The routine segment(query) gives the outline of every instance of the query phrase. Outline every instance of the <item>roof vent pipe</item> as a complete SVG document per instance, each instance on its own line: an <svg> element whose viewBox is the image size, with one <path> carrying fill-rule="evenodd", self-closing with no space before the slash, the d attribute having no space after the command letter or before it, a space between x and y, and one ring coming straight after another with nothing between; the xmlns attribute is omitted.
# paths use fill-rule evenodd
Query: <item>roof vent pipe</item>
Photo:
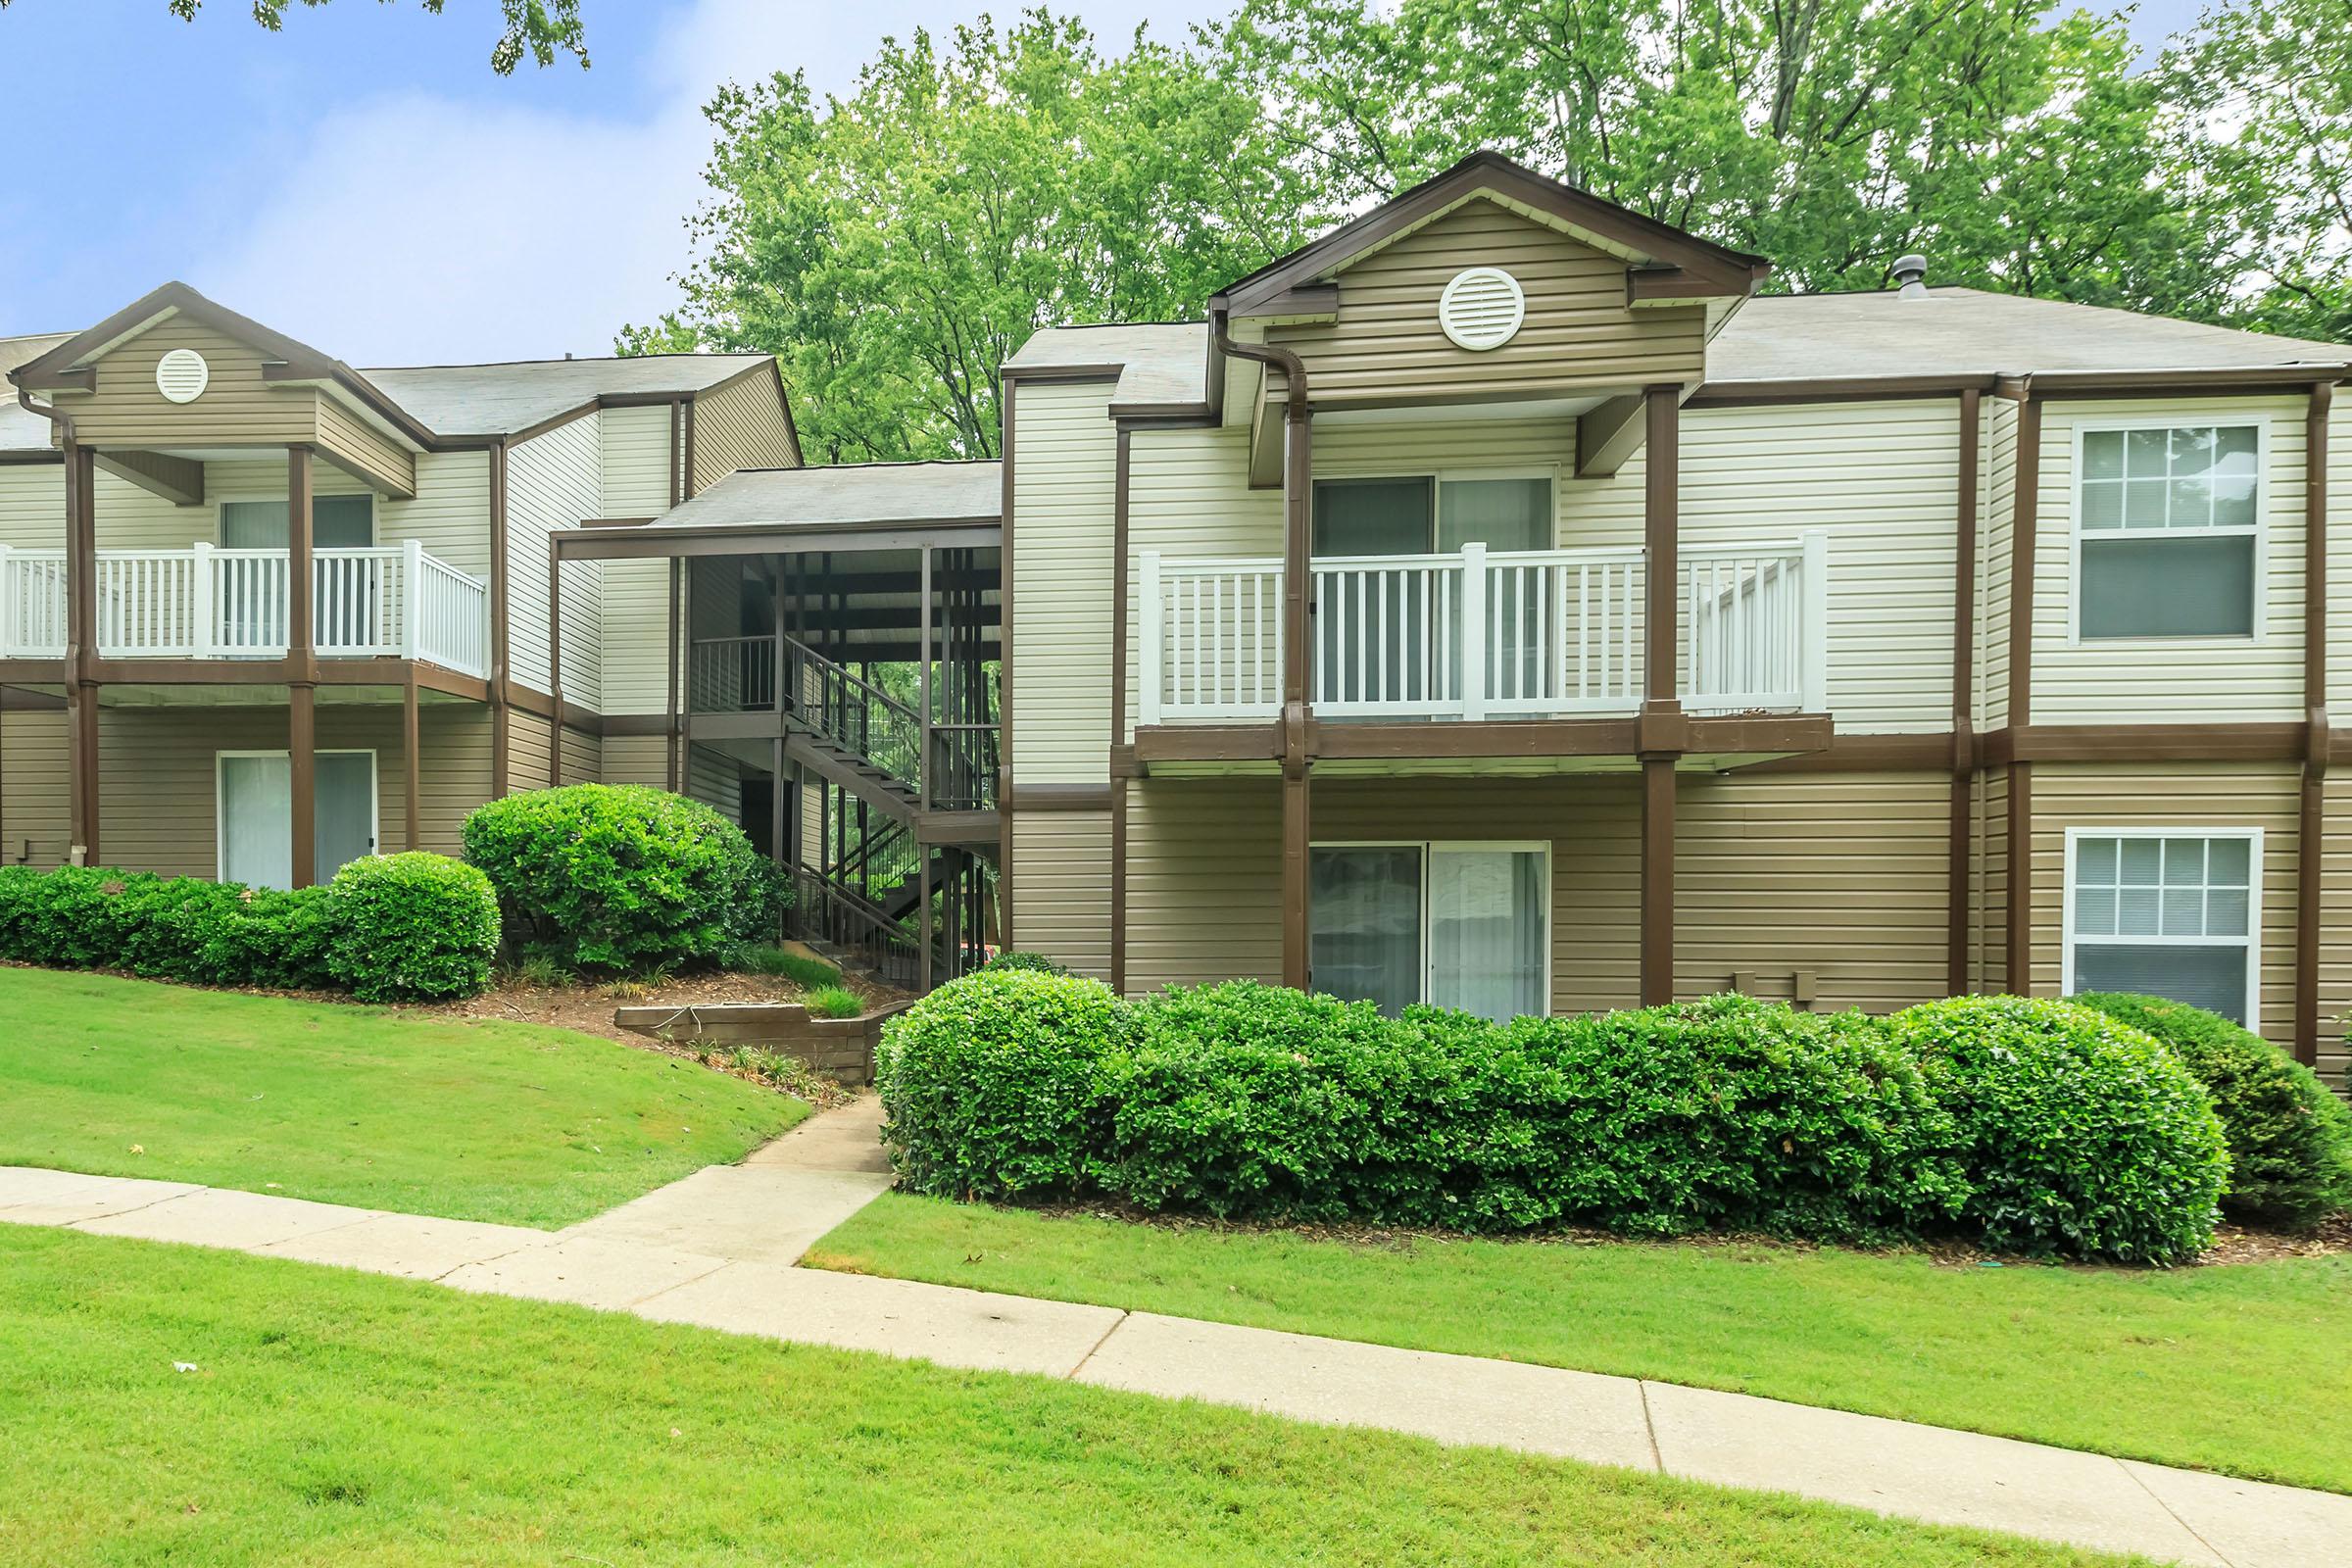
<svg viewBox="0 0 2352 1568"><path fill-rule="evenodd" d="M1928 291L1926 286L1927 261L1923 254L1913 253L1896 258L1892 265L1892 272L1902 297L1925 297Z"/></svg>

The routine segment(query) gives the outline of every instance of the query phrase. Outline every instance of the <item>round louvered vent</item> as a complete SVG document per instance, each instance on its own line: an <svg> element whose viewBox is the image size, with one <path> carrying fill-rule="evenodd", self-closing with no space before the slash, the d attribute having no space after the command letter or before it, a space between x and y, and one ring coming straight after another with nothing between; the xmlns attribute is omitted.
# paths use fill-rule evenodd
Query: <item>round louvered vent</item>
<svg viewBox="0 0 2352 1568"><path fill-rule="evenodd" d="M209 365L199 353L183 348L172 350L161 358L157 370L157 385L162 396L174 404L190 404L203 394L209 383Z"/></svg>
<svg viewBox="0 0 2352 1568"><path fill-rule="evenodd" d="M1491 350L1508 342L1520 328L1525 317L1524 295L1514 276L1496 268L1473 268L1460 272L1446 285L1440 302L1440 320L1446 334L1456 346L1473 351Z"/></svg>

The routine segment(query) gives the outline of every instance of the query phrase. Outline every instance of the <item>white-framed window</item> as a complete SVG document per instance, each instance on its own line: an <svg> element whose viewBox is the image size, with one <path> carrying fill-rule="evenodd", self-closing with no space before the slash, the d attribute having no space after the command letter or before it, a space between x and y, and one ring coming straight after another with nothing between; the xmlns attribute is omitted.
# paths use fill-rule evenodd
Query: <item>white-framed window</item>
<svg viewBox="0 0 2352 1568"><path fill-rule="evenodd" d="M2077 428L2072 637L2080 643L2143 638L2253 639L2260 637L2268 430L2264 421L2167 421L2089 422Z"/></svg>
<svg viewBox="0 0 2352 1568"><path fill-rule="evenodd" d="M290 513L288 499L282 492L274 495L221 498L218 503L218 542L222 548L286 550L290 542ZM315 549L367 548L374 544L374 496L367 493L313 496L313 545Z"/></svg>
<svg viewBox="0 0 2352 1568"><path fill-rule="evenodd" d="M2253 1029L2259 1019L2262 844L2261 829L2184 828L2068 828L2066 835L2064 992L2128 992L2156 995L2207 1008Z"/></svg>
<svg viewBox="0 0 2352 1568"><path fill-rule="evenodd" d="M1310 984L1347 1000L1370 1000L1391 1015L1422 1001L1499 1019L1548 1012L1550 930L1550 847L1547 843L1512 841L1405 841L1316 844L1311 851Z"/></svg>

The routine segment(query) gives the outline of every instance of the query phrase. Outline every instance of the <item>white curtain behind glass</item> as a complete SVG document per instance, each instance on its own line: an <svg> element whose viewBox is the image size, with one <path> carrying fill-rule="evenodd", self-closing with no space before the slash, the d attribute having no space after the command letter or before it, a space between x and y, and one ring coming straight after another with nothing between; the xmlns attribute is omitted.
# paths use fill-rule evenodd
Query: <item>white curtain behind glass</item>
<svg viewBox="0 0 2352 1568"><path fill-rule="evenodd" d="M290 762L286 756L229 757L221 758L221 877L252 886L284 889L292 885L291 843L289 833L291 799Z"/></svg>
<svg viewBox="0 0 2352 1568"><path fill-rule="evenodd" d="M1318 848L1312 852L1310 956L1313 988L1347 1000L1370 1000L1392 1016L1421 999L1421 851L1415 846Z"/></svg>
<svg viewBox="0 0 2352 1568"><path fill-rule="evenodd" d="M1544 1012L1544 856L1538 851L1438 848L1432 851L1429 871L1430 1000L1438 1005L1458 1008L1497 1020Z"/></svg>

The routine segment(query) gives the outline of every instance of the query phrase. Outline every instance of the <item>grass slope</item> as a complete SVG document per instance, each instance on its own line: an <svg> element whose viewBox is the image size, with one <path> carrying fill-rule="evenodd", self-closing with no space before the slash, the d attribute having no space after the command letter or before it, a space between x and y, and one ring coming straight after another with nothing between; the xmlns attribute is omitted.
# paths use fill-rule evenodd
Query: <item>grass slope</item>
<svg viewBox="0 0 2352 1568"><path fill-rule="evenodd" d="M438 1216L553 1227L574 1222L708 1164L730 1161L808 1113L802 1102L676 1059L567 1031L523 1024L487 1024L35 969L0 969L0 1162L212 1184Z"/></svg>
<svg viewBox="0 0 2352 1568"><path fill-rule="evenodd" d="M0 1467L0 1559L92 1565L395 1564L958 1564L960 1568L1051 1562L1159 1565L1577 1563L1583 1568L1945 1568L2112 1563L2115 1559L1796 1501L1382 1434L1338 1431L1034 1378L952 1372L237 1254L0 1225L0 1430L33 1462Z"/></svg>
<svg viewBox="0 0 2352 1568"><path fill-rule="evenodd" d="M2174 1271L2036 1267L1956 1268L1916 1256L1745 1245L1552 1244L1439 1240L1395 1248L1354 1246L1276 1232L1185 1231L959 1204L889 1194L823 1239L806 1261L813 1265L1723 1389L2350 1493L2352 1450L2335 1428L2304 1413L2352 1407L2352 1360L2337 1352L2352 1310L2352 1259L2342 1256Z"/></svg>

